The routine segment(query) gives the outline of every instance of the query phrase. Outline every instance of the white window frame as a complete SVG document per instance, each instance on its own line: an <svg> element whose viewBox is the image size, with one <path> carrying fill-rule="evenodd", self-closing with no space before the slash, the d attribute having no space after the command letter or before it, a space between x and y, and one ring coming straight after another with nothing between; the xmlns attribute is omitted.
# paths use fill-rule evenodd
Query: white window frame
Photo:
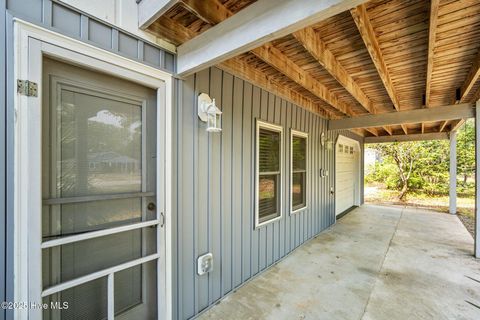
<svg viewBox="0 0 480 320"><path fill-rule="evenodd" d="M157 94L157 202L158 210L157 219L128 226L99 231L89 236L98 236L102 233L109 234L126 231L126 228L142 228L157 224L157 253L82 277L53 287L50 291L55 291L87 281L93 277L108 276L108 287L113 287L113 273L152 260L157 260L158 318L172 319L172 230L170 222L165 224L159 213L162 212L167 222L171 221L172 163L171 159L172 149L172 75L168 73L24 21L20 19L14 18L14 79L13 92L16 117L14 139L14 186L14 301L20 302L41 303L41 297L49 293L48 289L42 292L41 277L41 248L61 244L52 242L41 243L41 212L42 208L41 185L41 133L42 58L44 54L72 63L125 79L156 90ZM16 93L16 79L35 81L38 86L38 97L28 97ZM40 319L42 311L38 309L19 308L14 310L14 319ZM113 304L108 303L109 319L113 319ZM33 70L29 69L31 58L37 66ZM67 242L79 239L67 238ZM110 290L109 300L113 301Z"/></svg>
<svg viewBox="0 0 480 320"><path fill-rule="evenodd" d="M290 140L290 191L289 195L290 199L290 214L295 214L307 209L309 205L309 194L308 190L309 182L309 135L308 133L291 129ZM306 160L305 181L305 206L295 209L293 207L293 137L300 137L306 139Z"/></svg>
<svg viewBox="0 0 480 320"><path fill-rule="evenodd" d="M283 126L277 125L257 119L256 124L255 157L256 155L255 176L255 229L282 219L283 215L283 179L284 175L283 160L283 153L284 135ZM280 134L280 148L279 152L280 156L280 170L279 193L279 209L280 213L279 216L263 222L260 222L259 215L259 180L260 174L259 169L259 133L261 128L281 133Z"/></svg>

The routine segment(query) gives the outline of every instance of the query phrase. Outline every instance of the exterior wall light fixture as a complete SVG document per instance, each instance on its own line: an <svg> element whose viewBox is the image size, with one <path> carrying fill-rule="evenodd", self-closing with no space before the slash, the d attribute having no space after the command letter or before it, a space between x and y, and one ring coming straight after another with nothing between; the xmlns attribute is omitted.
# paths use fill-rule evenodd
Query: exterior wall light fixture
<svg viewBox="0 0 480 320"><path fill-rule="evenodd" d="M207 123L206 132L222 132L221 123L221 117L222 113L220 109L215 105L215 99L212 100L209 95L205 93L201 93L198 97L198 116L200 120Z"/></svg>

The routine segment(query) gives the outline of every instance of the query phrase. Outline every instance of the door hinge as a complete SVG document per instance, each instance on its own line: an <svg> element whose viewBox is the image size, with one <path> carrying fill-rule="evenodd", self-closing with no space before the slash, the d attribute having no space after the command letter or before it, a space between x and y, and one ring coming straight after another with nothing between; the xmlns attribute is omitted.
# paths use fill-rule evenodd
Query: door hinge
<svg viewBox="0 0 480 320"><path fill-rule="evenodd" d="M27 80L17 80L17 93L21 94L22 95L32 97L37 97L38 95L38 91L37 93L38 86L36 82L34 82Z"/></svg>

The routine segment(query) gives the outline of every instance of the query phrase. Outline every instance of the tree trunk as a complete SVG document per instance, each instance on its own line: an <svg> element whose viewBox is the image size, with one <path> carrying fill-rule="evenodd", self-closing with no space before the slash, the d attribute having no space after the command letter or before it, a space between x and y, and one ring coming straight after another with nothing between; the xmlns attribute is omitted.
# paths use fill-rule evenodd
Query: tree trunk
<svg viewBox="0 0 480 320"><path fill-rule="evenodd" d="M402 181L403 185L399 195L398 198L398 200L402 200L403 202L403 199L405 196L408 190L408 181Z"/></svg>

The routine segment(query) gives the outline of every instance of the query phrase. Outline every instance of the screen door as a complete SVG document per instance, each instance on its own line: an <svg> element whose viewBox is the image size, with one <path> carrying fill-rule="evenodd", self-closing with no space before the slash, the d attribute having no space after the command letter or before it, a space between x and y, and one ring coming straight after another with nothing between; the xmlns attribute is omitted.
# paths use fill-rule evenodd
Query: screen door
<svg viewBox="0 0 480 320"><path fill-rule="evenodd" d="M141 86L127 81L47 58L43 58L42 137L42 290L43 302L52 306L42 311L44 319L157 319L157 257L158 218L156 198L156 91Z"/></svg>

